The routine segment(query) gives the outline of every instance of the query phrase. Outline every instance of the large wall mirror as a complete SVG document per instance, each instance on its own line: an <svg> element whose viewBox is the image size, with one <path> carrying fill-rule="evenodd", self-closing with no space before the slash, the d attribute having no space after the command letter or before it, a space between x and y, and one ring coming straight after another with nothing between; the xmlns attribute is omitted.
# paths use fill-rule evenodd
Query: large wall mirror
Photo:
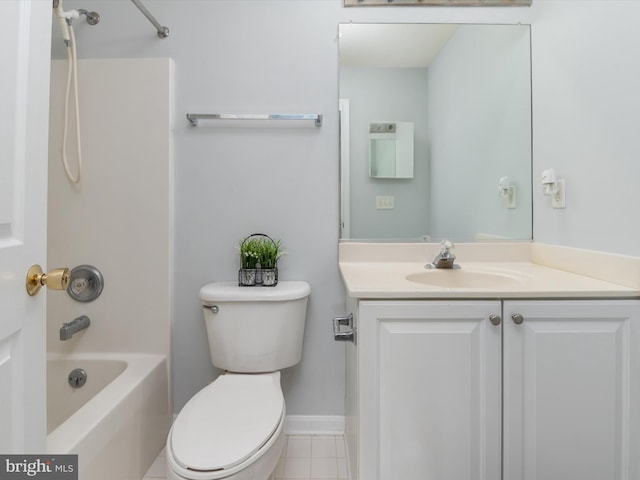
<svg viewBox="0 0 640 480"><path fill-rule="evenodd" d="M349 24L339 25L340 77L341 211L342 239L375 240L450 239L458 241L523 240L532 238L531 91L530 28L526 25L414 24ZM413 123L413 174L410 178L378 177L370 175L370 124L386 124Z"/></svg>
<svg viewBox="0 0 640 480"><path fill-rule="evenodd" d="M531 0L344 0L345 7L366 6L395 6L399 5L416 6L502 6L527 6L531 5Z"/></svg>

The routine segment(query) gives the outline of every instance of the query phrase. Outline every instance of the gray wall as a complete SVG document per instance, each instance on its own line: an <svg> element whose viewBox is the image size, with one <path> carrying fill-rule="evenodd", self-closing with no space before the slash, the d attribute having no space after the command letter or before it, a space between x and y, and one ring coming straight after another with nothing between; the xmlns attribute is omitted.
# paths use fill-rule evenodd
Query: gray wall
<svg viewBox="0 0 640 480"><path fill-rule="evenodd" d="M97 27L76 23L80 57L172 57L176 70L174 145L175 159L175 302L173 342L175 404L177 408L215 375L209 361L197 290L208 281L235 278L237 266L234 246L244 234L261 230L283 239L289 253L281 264L281 279L307 279L313 287L302 364L287 371L283 380L289 414L343 414L344 380L344 347L331 340L330 317L344 312L344 297L337 267L338 212L338 70L337 23L347 21L501 23L532 23L533 55L534 180L543 169L553 167L567 179L567 210L553 210L534 184L534 235L536 240L636 255L640 255L640 229L636 219L640 200L636 113L640 110L640 67L635 60L640 54L640 33L635 24L640 15L640 2L618 1L534 0L532 7L478 8L343 8L339 0L147 0L147 7L173 31L168 39L159 40L145 18L127 1L65 0L65 8L97 9L104 18ZM189 128L184 118L185 113L200 111L259 112L320 112L326 117L321 129L243 128ZM54 56L63 57L58 31L54 24Z"/></svg>
<svg viewBox="0 0 640 480"><path fill-rule="evenodd" d="M550 208L550 198L542 195L539 183L534 184L534 237L540 241L640 256L640 189L638 185L640 174L638 126L640 71L640 31L636 23L640 15L640 1L568 1L546 1L538 8L532 32L533 44L533 103L534 179L540 179L541 170L553 167L559 176L566 179L566 210L559 210Z"/></svg>
<svg viewBox="0 0 640 480"><path fill-rule="evenodd" d="M288 254L280 263L280 280L297 279L309 281L311 290L302 363L282 373L288 414L330 415L343 413L344 346L332 340L331 317L344 313L344 294L337 267L338 212L337 91L336 3L323 1L144 1L154 15L171 29L171 36L163 40L130 1L64 1L65 10L73 7L99 11L103 20L95 27L76 21L80 57L172 57L175 62L175 84L173 140L175 179L175 240L173 350L174 403L177 410L217 374L211 366L198 293L201 286L212 281L235 280L239 263L235 248L241 238L253 232L264 232L282 240ZM185 117L186 112L275 113L323 113L325 126L282 127L190 127ZM59 38L55 37L54 56L62 57ZM139 301L153 302L153 297Z"/></svg>

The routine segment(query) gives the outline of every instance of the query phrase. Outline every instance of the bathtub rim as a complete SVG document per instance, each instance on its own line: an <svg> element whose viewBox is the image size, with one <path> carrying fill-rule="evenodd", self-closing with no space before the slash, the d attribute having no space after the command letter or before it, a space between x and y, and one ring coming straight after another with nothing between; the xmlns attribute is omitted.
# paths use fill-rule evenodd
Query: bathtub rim
<svg viewBox="0 0 640 480"><path fill-rule="evenodd" d="M77 447L104 419L115 407L123 402L139 383L138 379L144 378L164 362L166 367L167 356L158 354L136 353L97 353L75 353L71 354L53 353L47 355L47 360L113 360L126 362L126 369L81 407L69 418L47 436L47 452L53 454L60 454L73 453ZM100 416L94 413L101 412Z"/></svg>

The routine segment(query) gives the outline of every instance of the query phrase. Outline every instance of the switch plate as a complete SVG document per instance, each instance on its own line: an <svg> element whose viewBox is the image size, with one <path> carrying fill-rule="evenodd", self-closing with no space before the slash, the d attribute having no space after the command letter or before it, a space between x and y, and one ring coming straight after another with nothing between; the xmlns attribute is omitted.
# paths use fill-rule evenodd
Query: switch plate
<svg viewBox="0 0 640 480"><path fill-rule="evenodd" d="M566 180L562 179L557 180L558 190L555 194L552 195L552 208L561 209L566 208L565 193L565 181Z"/></svg>
<svg viewBox="0 0 640 480"><path fill-rule="evenodd" d="M394 202L395 204L395 200L394 196L376 196L376 209L379 210L394 209L395 207Z"/></svg>

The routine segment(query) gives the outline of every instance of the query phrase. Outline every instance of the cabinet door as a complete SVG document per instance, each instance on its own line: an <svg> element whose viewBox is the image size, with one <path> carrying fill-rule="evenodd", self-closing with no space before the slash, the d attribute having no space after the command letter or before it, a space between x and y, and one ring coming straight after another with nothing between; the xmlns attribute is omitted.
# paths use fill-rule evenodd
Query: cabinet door
<svg viewBox="0 0 640 480"><path fill-rule="evenodd" d="M640 479L639 458L640 416L637 409L640 404L640 302L634 301L513 301L504 304L504 480L565 480L570 479L591 480ZM523 323L515 324L510 317L515 314L523 315Z"/></svg>
<svg viewBox="0 0 640 480"><path fill-rule="evenodd" d="M500 478L501 416L501 325L493 325L488 317L501 314L500 302L382 301L361 302L358 334L360 405L360 480L375 480L441 479L445 480L495 480Z"/></svg>

